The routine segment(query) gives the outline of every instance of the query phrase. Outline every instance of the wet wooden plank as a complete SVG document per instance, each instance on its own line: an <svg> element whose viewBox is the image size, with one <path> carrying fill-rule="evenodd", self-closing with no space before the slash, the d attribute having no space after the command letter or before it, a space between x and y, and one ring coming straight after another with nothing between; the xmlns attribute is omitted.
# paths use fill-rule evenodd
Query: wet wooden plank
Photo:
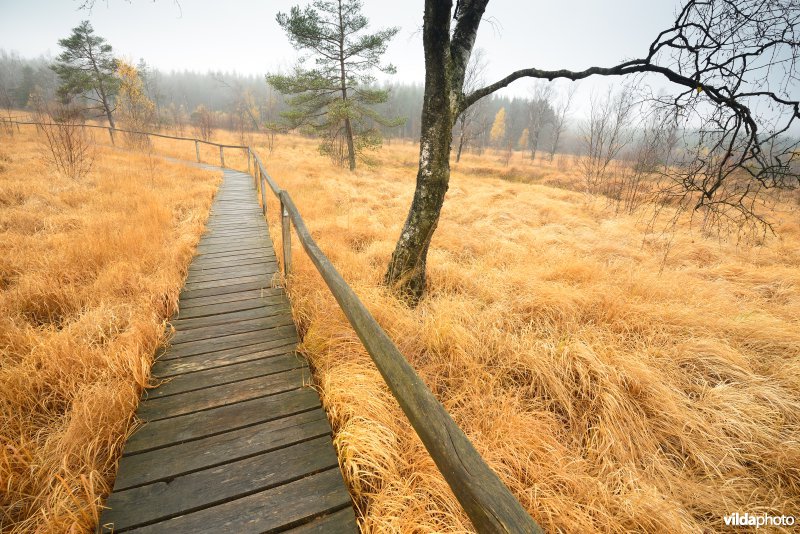
<svg viewBox="0 0 800 534"><path fill-rule="evenodd" d="M222 258L210 258L206 260L197 259L189 268L189 273L200 270L223 267L229 265L268 261L277 261L274 252L266 250L261 250L239 255L220 257Z"/></svg>
<svg viewBox="0 0 800 534"><path fill-rule="evenodd" d="M126 443L124 455L132 455L180 443L188 442L287 416L296 413L320 407L319 397L314 389L302 388L283 393L254 399L233 405L228 405L202 412L198 412L160 421L148 422L135 432Z"/></svg>
<svg viewBox="0 0 800 534"><path fill-rule="evenodd" d="M162 398L149 398L146 402L142 402L136 415L142 419L148 421L156 421L222 406L235 404L244 401L288 391L299 388L310 380L310 372L306 369L296 369L266 376L262 376L237 382L234 386L227 384Z"/></svg>
<svg viewBox="0 0 800 534"><path fill-rule="evenodd" d="M222 367L217 367L178 376L146 392L146 399L154 399L226 384L296 369L307 367L307 361L295 354L285 354L280 356L251 360Z"/></svg>
<svg viewBox="0 0 800 534"><path fill-rule="evenodd" d="M271 304L266 304L259 299L257 305L247 309L241 310L212 313L204 316L191 318L180 318L172 320L171 323L176 330L183 331L205 327L216 326L247 320L271 317L278 315L288 315L292 312L289 305L285 303ZM205 308L195 309L202 312Z"/></svg>
<svg viewBox="0 0 800 534"><path fill-rule="evenodd" d="M190 299L209 296L222 295L229 293L236 293L251 290L272 289L271 283L265 274L263 281L255 281L202 289L186 289L182 290L179 296L179 300Z"/></svg>
<svg viewBox="0 0 800 534"><path fill-rule="evenodd" d="M351 500L343 485L342 477L338 469L330 469L295 481L227 503L200 511L184 515L167 521L132 531L132 534L181 533L210 533L233 532L240 534L252 534L268 532L277 532L289 527L306 523L314 518L351 506Z"/></svg>
<svg viewBox="0 0 800 534"><path fill-rule="evenodd" d="M164 361L156 361L151 372L156 376L163 378L215 368L278 355L294 353L296 345L296 338L270 340L256 344L197 355L191 357L172 359Z"/></svg>
<svg viewBox="0 0 800 534"><path fill-rule="evenodd" d="M159 481L167 481L177 476L205 469L316 438L330 435L331 430L325 414L320 410L312 410L186 443L179 444L169 447L132 456L125 457L121 460L114 486L114 492Z"/></svg>
<svg viewBox="0 0 800 534"><path fill-rule="evenodd" d="M206 271L190 272L185 282L187 286L191 286L197 283L223 280L238 279L245 277L261 275L265 273L270 274L277 272L277 261L264 261L260 263L244 265L229 265L226 269L221 268Z"/></svg>
<svg viewBox="0 0 800 534"><path fill-rule="evenodd" d="M289 324L271 329L264 329L238 334L223 336L217 338L197 341L169 347L166 351L156 356L159 360L164 361L228 349L258 344L273 339L290 339L298 342L295 324Z"/></svg>
<svg viewBox="0 0 800 534"><path fill-rule="evenodd" d="M179 516L240 497L278 486L320 471L338 467L338 461L330 444L330 438L325 436L274 451L200 471L178 476L168 482L158 482L112 493L107 502L109 509L104 516L104 523L113 523L117 530L129 528ZM165 524L159 532L175 532L176 527ZM341 475L337 469L336 474L340 480L339 485L341 489ZM312 493L311 498L316 501L319 497ZM239 532L234 529L225 532ZM237 508L242 505L235 503Z"/></svg>
<svg viewBox="0 0 800 534"><path fill-rule="evenodd" d="M293 320L288 311L280 312L259 318L245 320L243 319L230 324L210 325L203 328L195 328L177 331L174 336L170 339L170 346L175 347L181 344L206 340L209 339L219 339L223 337L242 333L267 330L283 326L294 325Z"/></svg>
<svg viewBox="0 0 800 534"><path fill-rule="evenodd" d="M347 508L328 514L318 517L310 522L298 527L285 531L294 534L325 534L349 532L357 532L358 529L354 512L351 506Z"/></svg>
<svg viewBox="0 0 800 534"><path fill-rule="evenodd" d="M209 304L192 306L185 306L183 302L181 308L171 321L173 322L233 312L246 310L261 307L284 306L288 306L289 302L283 295L265 296L258 295L248 298L243 296L241 299Z"/></svg>
<svg viewBox="0 0 800 534"><path fill-rule="evenodd" d="M262 288L258 288L249 290L235 291L220 295L213 295L202 297L188 297L179 301L179 306L181 311L194 307L225 303L255 298L268 298L278 296L284 296L285 294L282 288L276 288L268 287Z"/></svg>

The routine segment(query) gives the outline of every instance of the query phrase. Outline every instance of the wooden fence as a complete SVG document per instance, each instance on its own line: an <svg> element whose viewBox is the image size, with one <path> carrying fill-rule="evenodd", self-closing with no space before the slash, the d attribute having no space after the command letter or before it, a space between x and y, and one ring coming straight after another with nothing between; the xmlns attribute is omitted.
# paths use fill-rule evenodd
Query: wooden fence
<svg viewBox="0 0 800 534"><path fill-rule="evenodd" d="M543 531L483 459L463 432L436 398L315 242L289 193L279 187L266 170L257 153L248 146L226 145L190 138L96 126L91 127L108 129L113 143L113 131L182 140L194 142L199 162L199 142L217 146L220 150L220 165L224 166L223 148L246 150L248 158L248 173L253 174L265 218L267 214L267 189L271 192L280 202L281 238L284 276L288 279L292 271L291 230L293 226L299 241L367 350L392 393L478 532L483 533L542 533ZM48 124L0 119L0 122L44 126Z"/></svg>

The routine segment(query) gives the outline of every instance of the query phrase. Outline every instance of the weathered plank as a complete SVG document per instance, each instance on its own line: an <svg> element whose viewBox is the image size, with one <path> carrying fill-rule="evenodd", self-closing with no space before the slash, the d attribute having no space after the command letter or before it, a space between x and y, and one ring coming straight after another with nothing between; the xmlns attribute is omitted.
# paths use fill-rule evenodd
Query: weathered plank
<svg viewBox="0 0 800 534"><path fill-rule="evenodd" d="M190 357L155 361L152 372L155 376L163 378L225 366L268 357L294 353L294 349L296 345L296 338L292 337L288 339L275 339L251 345L202 354Z"/></svg>
<svg viewBox="0 0 800 534"><path fill-rule="evenodd" d="M159 481L167 481L177 476L224 464L228 462L245 458L319 437L330 435L331 430L324 413L320 410L312 410L186 443L123 458L120 463L114 487L118 491Z"/></svg>
<svg viewBox="0 0 800 534"><path fill-rule="evenodd" d="M212 228L208 228L205 234L203 234L202 238L209 237L227 237L250 236L260 236L269 237L267 230L263 228L235 227L227 229L223 228L216 229Z"/></svg>
<svg viewBox="0 0 800 534"><path fill-rule="evenodd" d="M230 265L239 264L246 264L254 262L273 261L277 261L274 252L263 250L231 256L226 256L218 258L197 259L190 268L189 272Z"/></svg>
<svg viewBox="0 0 800 534"><path fill-rule="evenodd" d="M226 384L300 368L307 367L305 360L294 354L286 355L248 361L182 375L176 377L147 392L147 399L159 398Z"/></svg>
<svg viewBox="0 0 800 534"><path fill-rule="evenodd" d="M174 347L180 344L210 339L218 339L222 336L228 336L242 333L265 330L283 326L294 325L293 320L291 316L288 312L280 313L274 314L269 314L265 316L246 320L244 319L229 324L209 325L203 328L197 328L178 330L169 342Z"/></svg>
<svg viewBox="0 0 800 534"><path fill-rule="evenodd" d="M264 318L280 315L290 315L291 309L287 304L283 303L273 305L265 304L259 299L260 306L255 306L249 309L219 313L213 313L202 317L188 318L179 318L171 321L172 326L177 330L182 331L211 326L217 326L246 320Z"/></svg>
<svg viewBox="0 0 800 534"><path fill-rule="evenodd" d="M265 280L234 284L219 287L215 287L203 289L186 289L182 290L179 296L179 300L226 294L229 293L236 293L244 291L253 290L271 289L271 282L264 276Z"/></svg>
<svg viewBox="0 0 800 534"><path fill-rule="evenodd" d="M302 368L240 381L233 386L226 384L188 392L181 395L169 396L161 398L149 398L146 402L142 402L136 415L147 421L155 421L227 405L231 405L256 398L272 395L301 387L310 380L310 371Z"/></svg>
<svg viewBox="0 0 800 534"><path fill-rule="evenodd" d="M338 511L324 515L315 519L310 522L287 531L293 534L325 534L345 532L354 532L358 530L354 512L351 506Z"/></svg>
<svg viewBox="0 0 800 534"><path fill-rule="evenodd" d="M282 295L276 296L257 296L250 298L245 298L224 302L193 306L182 307L172 320L173 322L183 320L238 311L261 307L280 306L289 306L288 300Z"/></svg>
<svg viewBox="0 0 800 534"><path fill-rule="evenodd" d="M244 237L236 239L232 239L227 237L213 238L206 238L200 241L196 249L197 254L202 254L207 251L224 251L231 247L239 247L258 248L262 247L265 248L269 247L270 243L267 237L257 236L255 237Z"/></svg>
<svg viewBox="0 0 800 534"><path fill-rule="evenodd" d="M273 261L267 261L260 263L241 266L231 265L226 269L215 269L207 271L190 272L186 280L186 285L204 282L231 279L235 279L250 276L256 276L265 273L275 272L277 267L277 263Z"/></svg>
<svg viewBox="0 0 800 534"><path fill-rule="evenodd" d="M283 290L279 288L266 287L262 288L259 287L254 289L235 291L218 295L213 295L198 297L187 297L179 302L180 310L185 310L190 308L207 306L213 304L219 304L257 298L267 298L284 294Z"/></svg>
<svg viewBox="0 0 800 534"><path fill-rule="evenodd" d="M238 534L250 534L270 532L276 532L288 526L301 525L318 516L351 506L349 494L344 490L341 473L337 469L333 468L234 501L193 513L188 514L154 525L131 531L136 534L153 534L165 532L182 532L207 533L234 532Z"/></svg>
<svg viewBox="0 0 800 534"><path fill-rule="evenodd" d="M291 339L296 343L298 340L295 326L292 324L287 326L281 326L271 329L265 329L226 336L213 339L201 340L170 347L167 351L158 355L159 360L164 361L228 349L258 344L271 339Z"/></svg>
<svg viewBox="0 0 800 534"><path fill-rule="evenodd" d="M202 282L186 283L185 285L186 291L201 290L221 287L254 282L267 281L272 273L266 272L253 275L244 276L237 278L225 280L215 280Z"/></svg>
<svg viewBox="0 0 800 534"><path fill-rule="evenodd" d="M199 274L213 273L219 270L225 270L230 267L244 267L256 264L267 264L276 262L275 255L263 254L253 257L245 257L232 260L222 260L202 262L192 266L188 270L188 275Z"/></svg>
<svg viewBox="0 0 800 534"><path fill-rule="evenodd" d="M125 456L162 448L174 444L188 442L264 422L281 418L296 413L320 407L319 397L313 389L301 388L279 394L258 398L232 405L228 405L202 412L198 412L160 421L148 422L137 430L127 441L124 452Z"/></svg>
<svg viewBox="0 0 800 534"><path fill-rule="evenodd" d="M197 510L280 485L323 470L338 467L338 461L330 444L330 438L325 436L213 468L178 476L168 482L158 482L112 493L107 502L108 510L104 518L104 522L113 523L117 530L134 527L185 515ZM165 524L160 532L172 532L175 527ZM335 472L339 479L339 488L341 491L341 473ZM312 494L312 498L317 499L318 495Z"/></svg>

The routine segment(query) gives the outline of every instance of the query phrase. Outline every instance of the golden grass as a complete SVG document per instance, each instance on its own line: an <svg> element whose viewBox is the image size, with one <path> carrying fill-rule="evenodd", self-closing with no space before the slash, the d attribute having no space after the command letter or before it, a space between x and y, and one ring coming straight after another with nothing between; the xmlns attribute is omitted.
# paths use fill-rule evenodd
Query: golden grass
<svg viewBox="0 0 800 534"><path fill-rule="evenodd" d="M57 176L42 163L40 139L32 127L22 127L22 133L2 138L0 178L0 482L0 532L90 532L97 523L102 496L109 491L115 467L142 388L147 384L151 359L162 335L164 319L172 313L195 243L199 239L220 174L135 154L99 148L93 171L85 180L77 182Z"/></svg>
<svg viewBox="0 0 800 534"><path fill-rule="evenodd" d="M800 233L796 213L778 221L779 236L757 247L720 243L679 227L664 263L665 237L648 233L633 217L609 215L604 200L541 183L577 183L577 172L569 161L533 164L512 160L514 172L542 175L511 182L508 171L491 152L480 158L470 155L453 168L450 189L429 257L430 293L417 309L407 309L379 285L414 191L417 146L394 142L379 153L380 166L351 173L331 167L316 151L313 141L283 136L272 155L259 148L272 176L289 190L319 244L479 450L539 523L549 532L703 532L724 530L723 515L735 512L797 514L800 509ZM308 259L297 251L289 287L294 312L332 423L342 468L355 495L364 532L468 532L471 526ZM280 236L274 200L269 205L272 236Z"/></svg>
<svg viewBox="0 0 800 534"><path fill-rule="evenodd" d="M319 244L495 470L545 529L554 532L699 532L724 530L722 515L734 512L796 514L800 507L800 227L794 213L778 224L779 236L756 248L719 242L680 228L672 240L647 233L635 218L609 215L601 199L569 190L580 189L577 171L569 158L531 164L516 154L507 168L497 154L467 155L453 170L450 191L429 258L430 293L415 311L404 307L379 285L413 193L418 147L398 141L383 148L377 167L350 173L330 166L310 140L281 136L272 155L257 135L255 144L271 175L291 193ZM167 226L178 260L154 249L151 270L116 266L118 256L133 262L148 254L129 255L128 248L156 245L133 237L106 257L97 246L78 247L69 235L54 243L51 234L74 232L89 244L96 234L117 238L110 230L95 232L84 210L103 191L148 185L131 179L87 193L41 185L34 194L21 184L0 191L0 225L16 224L13 255L0 250L0 277L13 291L46 288L46 298L20 298L26 312L5 320L0 346L20 356L4 358L1 370L4 412L1 475L14 474L8 517L20 520L18 530L85 529L95 521L97 496L106 491L114 453L120 445L164 317L169 312L209 200L210 182L183 184L198 209L184 222L147 214ZM354 495L364 532L470 532L471 526L308 259L295 243L295 272L290 281L292 304L334 432L342 469ZM158 141L158 152L193 160L195 148L187 142ZM279 235L273 198L268 208L273 237ZM20 281L41 271L40 280L60 280L59 285ZM128 227L127 218L110 216L110 228ZM59 216L49 214L52 195L59 196ZM234 136L221 131L215 140L237 144ZM6 405L25 417L6 421ZM20 267L4 258L27 258ZM203 154L212 163L218 152Z"/></svg>

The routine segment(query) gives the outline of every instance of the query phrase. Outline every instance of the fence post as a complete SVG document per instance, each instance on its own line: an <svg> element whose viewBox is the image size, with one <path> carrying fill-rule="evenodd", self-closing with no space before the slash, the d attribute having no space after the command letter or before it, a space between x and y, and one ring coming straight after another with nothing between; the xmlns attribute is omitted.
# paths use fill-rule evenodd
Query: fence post
<svg viewBox="0 0 800 534"><path fill-rule="evenodd" d="M220 156L220 166L223 167L225 166L224 161L223 147L221 144L219 148Z"/></svg>
<svg viewBox="0 0 800 534"><path fill-rule="evenodd" d="M267 185L264 177L260 175L261 174L259 171L260 178L261 195L262 203L262 213L266 218L267 210L267 202L266 189Z"/></svg>
<svg viewBox="0 0 800 534"><path fill-rule="evenodd" d="M251 152L249 146L247 149L247 156L248 170L248 174L251 174Z"/></svg>
<svg viewBox="0 0 800 534"><path fill-rule="evenodd" d="M197 162L200 162L200 156L199 145L199 141L195 140L194 143L195 143L196 153L196 158Z"/></svg>
<svg viewBox="0 0 800 534"><path fill-rule="evenodd" d="M286 191L281 191L280 194L281 205L282 243L283 255L284 275L287 279L291 272L291 224L288 212L284 204L283 197Z"/></svg>

